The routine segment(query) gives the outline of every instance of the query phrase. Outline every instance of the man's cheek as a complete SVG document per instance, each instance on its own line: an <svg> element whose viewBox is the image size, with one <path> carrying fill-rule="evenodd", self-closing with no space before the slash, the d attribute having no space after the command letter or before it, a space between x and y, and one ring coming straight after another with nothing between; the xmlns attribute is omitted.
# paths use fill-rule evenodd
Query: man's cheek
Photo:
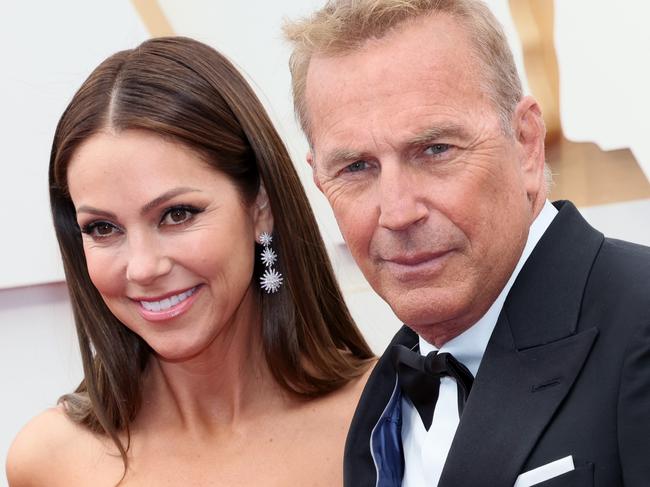
<svg viewBox="0 0 650 487"><path fill-rule="evenodd" d="M360 260L365 260L368 258L370 243L372 236L372 230L368 229L366 223L358 217L362 216L358 214L353 218L351 218L345 221L339 221L339 226L349 249L355 259Z"/></svg>

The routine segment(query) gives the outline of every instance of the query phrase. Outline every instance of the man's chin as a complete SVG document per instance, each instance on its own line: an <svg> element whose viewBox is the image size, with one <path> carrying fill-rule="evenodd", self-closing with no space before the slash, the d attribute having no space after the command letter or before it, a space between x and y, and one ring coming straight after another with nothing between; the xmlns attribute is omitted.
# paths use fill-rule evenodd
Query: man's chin
<svg viewBox="0 0 650 487"><path fill-rule="evenodd" d="M445 342L455 337L464 331L463 323L458 319L458 315L451 310L438 307L431 305L431 301L418 305L414 303L412 306L391 306L393 311L400 320L425 340L439 347Z"/></svg>
<svg viewBox="0 0 650 487"><path fill-rule="evenodd" d="M429 289L423 288L396 288L386 292L378 292L382 299L387 302L397 317L403 322L410 325L419 326L425 326L447 320L452 311L449 306L450 300L444 300L440 293L432 293Z"/></svg>

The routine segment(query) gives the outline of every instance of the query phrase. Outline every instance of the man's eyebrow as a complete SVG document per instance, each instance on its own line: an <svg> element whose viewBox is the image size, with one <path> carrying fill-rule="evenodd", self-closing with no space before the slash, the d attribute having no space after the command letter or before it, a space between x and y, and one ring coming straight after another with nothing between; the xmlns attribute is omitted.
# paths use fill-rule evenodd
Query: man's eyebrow
<svg viewBox="0 0 650 487"><path fill-rule="evenodd" d="M334 149L323 156L322 162L324 167L328 167L338 162L345 161L352 161L364 158L363 153L355 151L346 149Z"/></svg>
<svg viewBox="0 0 650 487"><path fill-rule="evenodd" d="M177 196L192 192L200 192L201 190L189 187L179 187L167 191L144 205L140 211L144 215L152 209ZM111 212L99 209L86 205L82 205L77 209L76 213L87 213L103 217L114 219L116 218L115 214Z"/></svg>
<svg viewBox="0 0 650 487"><path fill-rule="evenodd" d="M420 145L433 142L443 138L453 137L454 138L465 138L467 133L463 127L457 124L449 123L451 124L438 125L424 130L412 138L407 143L409 146Z"/></svg>

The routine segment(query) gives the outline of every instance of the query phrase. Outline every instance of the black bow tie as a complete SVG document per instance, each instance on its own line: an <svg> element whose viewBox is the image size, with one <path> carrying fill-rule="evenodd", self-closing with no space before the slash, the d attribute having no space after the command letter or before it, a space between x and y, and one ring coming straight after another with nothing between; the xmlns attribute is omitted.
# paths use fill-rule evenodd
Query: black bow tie
<svg viewBox="0 0 650 487"><path fill-rule="evenodd" d="M403 393L407 395L419 413L427 432L431 425L436 402L438 398L441 377L450 376L457 381L459 418L461 416L464 406L471 389L474 378L469 370L449 353L430 352L426 357L417 352L413 351L402 345L394 345L391 351L394 365L398 375L399 384Z"/></svg>

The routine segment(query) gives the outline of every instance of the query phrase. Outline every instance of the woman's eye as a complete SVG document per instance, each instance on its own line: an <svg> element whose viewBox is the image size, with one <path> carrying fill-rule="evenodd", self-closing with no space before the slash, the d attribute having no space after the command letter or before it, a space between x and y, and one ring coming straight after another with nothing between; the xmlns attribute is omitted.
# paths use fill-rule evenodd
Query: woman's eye
<svg viewBox="0 0 650 487"><path fill-rule="evenodd" d="M176 207L174 208L170 208L163 216L161 223L163 225L178 225L186 222L192 219L195 214L199 212L199 210L194 208L186 207Z"/></svg>
<svg viewBox="0 0 650 487"><path fill-rule="evenodd" d="M445 144L439 143L441 144L434 144L427 147L425 151L428 155L437 155L445 152L450 149L451 146L449 144Z"/></svg>
<svg viewBox="0 0 650 487"><path fill-rule="evenodd" d="M89 235L94 238L105 238L111 236L119 230L112 224L108 222L93 222L83 227L82 232Z"/></svg>

